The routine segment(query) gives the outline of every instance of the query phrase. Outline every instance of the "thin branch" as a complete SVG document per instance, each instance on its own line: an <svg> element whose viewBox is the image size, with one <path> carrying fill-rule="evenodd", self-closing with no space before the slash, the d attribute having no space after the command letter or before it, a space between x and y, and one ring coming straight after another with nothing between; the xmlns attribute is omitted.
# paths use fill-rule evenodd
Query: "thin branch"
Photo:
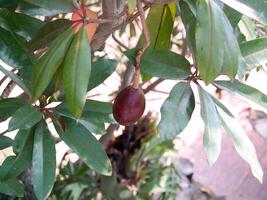
<svg viewBox="0 0 267 200"><path fill-rule="evenodd" d="M16 85L16 84L12 79L5 88L0 96L2 98L7 98L15 87Z"/></svg>
<svg viewBox="0 0 267 200"><path fill-rule="evenodd" d="M6 133L10 131L8 129L0 133L0 135L4 135Z"/></svg>
<svg viewBox="0 0 267 200"><path fill-rule="evenodd" d="M102 24L102 26L99 26L97 33L95 34L91 44L93 51L99 50L104 44L107 38L114 32L129 23L133 22L136 18L140 16L140 14L141 13L137 12L130 15L124 20L123 19L122 23L116 24L116 23L112 26L106 26L111 24ZM144 11L150 8L151 4L148 4L143 7ZM115 22L118 20L114 20ZM108 18L110 18L109 16Z"/></svg>
<svg viewBox="0 0 267 200"><path fill-rule="evenodd" d="M116 42L125 49L128 50L130 49L121 42L120 41L120 40L116 38L115 33L114 31L112 34L113 41L114 40Z"/></svg>
<svg viewBox="0 0 267 200"><path fill-rule="evenodd" d="M160 78L158 79L154 82L152 83L143 90L145 94L152 90L159 84L165 80Z"/></svg>
<svg viewBox="0 0 267 200"><path fill-rule="evenodd" d="M145 17L144 8L143 8L141 0L137 0L137 8L138 12L140 15L141 22L143 29L144 36L145 40L144 45L138 52L136 58L135 72L134 76L133 85L134 88L138 88L140 83L140 68L141 58L143 55L145 51L150 45L150 36L147 25Z"/></svg>

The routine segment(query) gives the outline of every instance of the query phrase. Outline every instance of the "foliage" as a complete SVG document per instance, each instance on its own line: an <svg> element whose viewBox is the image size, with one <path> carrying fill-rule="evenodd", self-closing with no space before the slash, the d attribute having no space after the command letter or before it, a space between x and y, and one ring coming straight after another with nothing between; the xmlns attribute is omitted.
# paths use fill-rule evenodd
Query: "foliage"
<svg viewBox="0 0 267 200"><path fill-rule="evenodd" d="M7 157L0 167L0 192L19 197L23 196L23 187L18 178L32 164L34 192L39 200L48 198L55 182L56 162L55 139L64 141L84 162L76 165L71 163L60 169L64 184L58 179L52 193L56 196L78 198L83 195L94 194L99 179L105 187L115 182L114 165L108 157L108 152L98 140L100 135L102 139L110 133L104 128L115 123L112 114L112 103L86 99L86 93L101 84L115 71L118 64L126 66L131 65L121 56L126 55L132 64L136 64L137 51L145 44L144 34L138 35L136 30L140 23L137 19L139 13L135 7L140 1L128 0L125 7L129 9L129 15L112 16L112 22L107 19L82 20L82 23L98 23L98 30L92 40L87 38L88 32L86 28L75 29L77 21L71 21L68 14L78 7L87 6L89 1L76 2L69 0L14 0L10 1L0 1L0 55L1 63L0 70L5 76L0 82L4 89L0 101L0 118L2 122L10 119L8 129L0 135L0 150L13 146L14 155ZM157 128L157 133L153 141L158 144L148 156L154 162L153 157L160 157L165 150L162 145L168 143L184 130L190 120L198 99L200 99L201 118L205 124L203 142L209 163L213 164L219 156L221 143L221 128L223 128L232 141L238 153L250 166L253 174L261 183L263 174L253 145L231 112L222 102L206 90L207 85L230 92L258 105L266 112L267 95L246 84L244 80L255 67L261 69L266 63L267 4L260 0L183 0L166 4L161 1L144 5L145 8L150 8L146 19L151 38L151 45L141 58L141 71L143 80L147 81L154 77L164 80L177 80L176 84L161 107L161 119ZM144 192L139 194L145 199L155 188L170 192L167 181L172 175L165 177L168 173L161 163L154 163L139 176L149 177L152 184L162 182L154 178L162 178L165 183L164 188L158 185L142 185L141 180L134 185ZM131 49L123 51L119 48L126 46L117 41L120 56L116 59L110 59L116 56L105 55L105 49L96 47L96 42L104 44L107 37L118 29L130 39L140 37L139 42ZM10 94L15 84L24 91L21 95L12 98ZM3 134L17 130L14 140ZM128 195L127 187L117 189L124 195ZM110 191L114 194L113 188L101 188L102 193ZM68 183L69 174L77 180ZM95 50L100 50L103 54L97 54ZM99 6L99 0L93 3ZM7 87L3 83L8 79ZM155 150L162 147L160 153ZM103 13L104 18L110 13ZM130 34L126 31L129 26ZM145 149L150 149L149 144ZM61 187L65 188L60 193ZM83 192L89 189L89 193Z"/></svg>
<svg viewBox="0 0 267 200"><path fill-rule="evenodd" d="M96 199L99 195L104 199L112 199L116 200L133 199L137 198L142 199L150 199L154 197L161 198L168 198L175 197L180 187L181 178L182 174L175 168L173 161L175 158L175 151L172 144L169 140L160 146L156 145L155 140L155 121L149 114L135 125L125 128L122 134L108 144L106 150L113 167L113 172L112 176L105 176L97 174L92 171L83 163L79 161L73 163L69 161L64 165L61 163L66 162L68 154L66 154L60 164L61 168L54 188L52 192L52 197L59 199L73 200L84 199ZM133 188L129 187L128 183L136 185L137 191Z"/></svg>

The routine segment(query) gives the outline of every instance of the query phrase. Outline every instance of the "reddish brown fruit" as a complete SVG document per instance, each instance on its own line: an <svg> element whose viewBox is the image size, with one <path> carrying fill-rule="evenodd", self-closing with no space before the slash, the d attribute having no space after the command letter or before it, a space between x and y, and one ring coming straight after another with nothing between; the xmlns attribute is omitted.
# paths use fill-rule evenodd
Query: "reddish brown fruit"
<svg viewBox="0 0 267 200"><path fill-rule="evenodd" d="M119 93L114 102L113 107L113 115L115 119L119 124L127 126L134 124L142 115L144 111L145 107L145 97L143 91L139 88L135 88L131 86L128 86Z"/></svg>

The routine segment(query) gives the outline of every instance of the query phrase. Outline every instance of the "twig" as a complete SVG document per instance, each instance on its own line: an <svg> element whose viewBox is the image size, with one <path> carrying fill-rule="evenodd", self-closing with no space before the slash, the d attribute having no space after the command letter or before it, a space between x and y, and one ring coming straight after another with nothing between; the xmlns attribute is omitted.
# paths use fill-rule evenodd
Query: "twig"
<svg viewBox="0 0 267 200"><path fill-rule="evenodd" d="M128 50L130 49L126 46L116 38L115 33L114 31L112 34L113 41L114 40L116 42L125 49Z"/></svg>
<svg viewBox="0 0 267 200"><path fill-rule="evenodd" d="M12 79L8 84L3 91L1 95L1 98L7 98L10 94L16 85L16 84Z"/></svg>
<svg viewBox="0 0 267 200"><path fill-rule="evenodd" d="M144 8L143 8L141 0L137 0L137 8L138 12L140 15L141 22L143 29L144 36L145 40L144 45L138 52L136 58L135 72L134 76L133 85L134 88L138 88L140 83L140 68L141 58L145 51L150 45L150 37L147 25L145 18Z"/></svg>
<svg viewBox="0 0 267 200"><path fill-rule="evenodd" d="M6 74L0 81L0 85L4 84L3 83L8 77ZM10 71L14 73L16 70L15 68Z"/></svg>
<svg viewBox="0 0 267 200"><path fill-rule="evenodd" d="M140 15L139 11L128 16L126 20L123 22L117 25L111 27L105 28L105 33L101 32L104 30L99 31L99 33L96 33L93 40L92 41L92 47L93 51L99 50L103 45L107 37L113 33L114 31L118 30L122 27L128 24L129 23L133 22L136 18L140 16ZM151 4L148 4L143 7L144 11L150 8ZM104 23L103 25L105 25Z"/></svg>
<svg viewBox="0 0 267 200"><path fill-rule="evenodd" d="M165 80L161 78L158 79L154 82L152 83L143 90L145 94L152 90L153 89L159 84Z"/></svg>
<svg viewBox="0 0 267 200"><path fill-rule="evenodd" d="M0 135L2 135L10 131L8 129L0 133Z"/></svg>

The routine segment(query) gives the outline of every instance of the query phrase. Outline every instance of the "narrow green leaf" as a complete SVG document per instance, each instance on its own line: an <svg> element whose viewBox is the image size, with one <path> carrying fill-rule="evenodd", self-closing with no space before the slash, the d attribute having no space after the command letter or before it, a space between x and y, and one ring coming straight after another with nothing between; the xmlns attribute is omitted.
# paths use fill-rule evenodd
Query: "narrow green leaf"
<svg viewBox="0 0 267 200"><path fill-rule="evenodd" d="M21 174L29 165L32 158L33 140L33 136L32 131L28 130L30 131L25 132L25 138L22 144L20 144L20 148L21 148L20 152L15 156L14 156L6 162L4 166L3 164L0 169L0 178L3 180L7 180L11 178L14 178Z"/></svg>
<svg viewBox="0 0 267 200"><path fill-rule="evenodd" d="M193 54L193 56L195 56L196 50L196 44L195 33L196 21L196 17L193 12L194 11L191 11L196 9L191 9L192 6L190 7L191 4L188 3L184 1L179 1L179 5L181 10L181 16L184 26L186 30L186 34L187 34L186 40L190 49Z"/></svg>
<svg viewBox="0 0 267 200"><path fill-rule="evenodd" d="M4 180L4 176L7 174L10 169L10 165L11 167L16 159L16 156L9 156L5 158L1 166L0 167L0 179L3 180Z"/></svg>
<svg viewBox="0 0 267 200"><path fill-rule="evenodd" d="M215 103L214 100L210 94L206 92L203 88L199 87L199 91L201 110L201 116L203 121L205 125L203 140L204 147L207 158L208 161L210 165L214 164L217 159L218 159L221 149L221 120Z"/></svg>
<svg viewBox="0 0 267 200"><path fill-rule="evenodd" d="M105 127L104 123L95 121L89 121L88 119L84 118L80 118L78 121L78 123L82 124L87 130L95 134L99 135L103 135L105 132Z"/></svg>
<svg viewBox="0 0 267 200"><path fill-rule="evenodd" d="M11 146L12 146L12 144L13 140L10 138L6 136L2 135L0 135L0 150L7 148Z"/></svg>
<svg viewBox="0 0 267 200"><path fill-rule="evenodd" d="M13 33L0 27L0 47L1 45L0 54L0 59L6 63L7 64L11 66L19 69L23 67L28 67L32 65L29 57L25 48Z"/></svg>
<svg viewBox="0 0 267 200"><path fill-rule="evenodd" d="M257 35L258 35L256 31L257 28L254 20L244 15L243 15L241 20L238 25L238 27L240 31L245 37L246 40L251 40L256 39Z"/></svg>
<svg viewBox="0 0 267 200"><path fill-rule="evenodd" d="M105 127L104 123L113 123L115 122L112 114L112 104L104 102L89 100L90 101L86 101L86 102L83 113L79 119L75 119L77 118L69 112L65 105L66 104L61 104L61 105L57 107L57 114L77 121L77 122L81 124L91 132L97 134L103 134L105 131Z"/></svg>
<svg viewBox="0 0 267 200"><path fill-rule="evenodd" d="M44 121L41 121L36 127L34 135L33 160L32 158L33 174L33 185L35 194L39 200L43 200L47 199L53 187L55 179L56 173L56 157L55 142Z"/></svg>
<svg viewBox="0 0 267 200"><path fill-rule="evenodd" d="M8 126L8 130L11 131L18 129L29 129L39 122L42 118L42 113L38 110L40 109L35 108L30 105L26 105L22 107L15 112L10 121Z"/></svg>
<svg viewBox="0 0 267 200"><path fill-rule="evenodd" d="M228 6L229 5L224 5L223 9L225 14L229 20L233 28L235 28L239 25L238 24L242 17L242 14L234 9Z"/></svg>
<svg viewBox="0 0 267 200"><path fill-rule="evenodd" d="M75 36L71 44L65 59L64 64L63 76L65 95L66 93L67 103L68 108L78 119L82 113L86 100L87 87L89 82L90 75L91 69L91 51L86 29L82 28Z"/></svg>
<svg viewBox="0 0 267 200"><path fill-rule="evenodd" d="M0 0L0 8L15 9L17 6L17 1L19 0L11 0L7 1L3 0Z"/></svg>
<svg viewBox="0 0 267 200"><path fill-rule="evenodd" d="M62 132L58 127L57 130L61 138L79 157L90 167L95 171L104 175L111 175L112 171L110 162L102 146L97 140L87 129L73 121L70 124L68 120L66 124L70 127L64 132Z"/></svg>
<svg viewBox="0 0 267 200"><path fill-rule="evenodd" d="M158 133L161 139L166 140L174 139L180 132L182 132L187 125L190 119L195 106L195 103L194 96L189 83L181 82L177 84L176 84L171 91L169 96L164 102L161 108L161 119L158 126Z"/></svg>
<svg viewBox="0 0 267 200"><path fill-rule="evenodd" d="M265 36L266 37L257 38L257 39L245 42L240 45L241 51L243 55L245 58L246 62L249 67L249 69L252 69L259 66L263 65L267 63L267 37Z"/></svg>
<svg viewBox="0 0 267 200"><path fill-rule="evenodd" d="M240 125L236 120L228 115L223 111L219 109L219 113L221 117L222 124L225 130L231 139L234 145L236 150L242 158L246 161L247 161L251 168L252 174L262 183L263 176L263 172L257 157L255 149L253 145L241 126Z"/></svg>
<svg viewBox="0 0 267 200"><path fill-rule="evenodd" d="M3 182L2 180L0 183L0 193L2 193L13 196L18 197L23 197L24 195L24 190L23 186L18 180L14 179L10 179Z"/></svg>
<svg viewBox="0 0 267 200"><path fill-rule="evenodd" d="M85 104L84 110L84 114L86 112L94 112L105 113L109 114L112 113L112 105L111 103L98 101L92 100L87 100ZM67 108L65 104L63 103L56 107L57 109L57 111L66 112L67 110Z"/></svg>
<svg viewBox="0 0 267 200"><path fill-rule="evenodd" d="M0 116L1 120L4 119L2 120L6 119L11 116L21 107L27 104L24 100L16 98L8 98L6 99L1 99L0 102Z"/></svg>
<svg viewBox="0 0 267 200"><path fill-rule="evenodd" d="M51 21L42 26L38 31L32 40L31 39L28 45L29 49L32 51L43 48L47 46L56 38L63 32L71 25L71 21L70 20L62 19L56 19L58 20Z"/></svg>
<svg viewBox="0 0 267 200"><path fill-rule="evenodd" d="M265 1L261 0L252 0L254 1L248 0L220 0L229 6L243 14L264 24L267 25L267 5Z"/></svg>
<svg viewBox="0 0 267 200"><path fill-rule="evenodd" d="M0 26L12 32L16 33L21 36L28 40L32 38L43 24L44 22L40 20L25 14L21 13L13 12L9 11L6 9L0 9Z"/></svg>
<svg viewBox="0 0 267 200"><path fill-rule="evenodd" d="M63 61L68 48L70 44L74 34L74 30L72 29L67 29L67 30L56 38L51 44L51 45L46 53L39 59L34 63L33 70L32 91L32 97L33 101L37 99L44 91L49 84L55 73Z"/></svg>
<svg viewBox="0 0 267 200"><path fill-rule="evenodd" d="M127 0L128 4L128 9L131 14L135 9L136 7L136 1L138 0Z"/></svg>
<svg viewBox="0 0 267 200"><path fill-rule="evenodd" d="M107 59L102 58L93 63L92 64L91 74L89 83L88 87L88 91L94 88L104 82L115 70L118 64L119 63L115 60Z"/></svg>
<svg viewBox="0 0 267 200"><path fill-rule="evenodd" d="M97 112L84 112L82 116L89 121L96 122L109 123L113 123L115 122L112 114Z"/></svg>
<svg viewBox="0 0 267 200"><path fill-rule="evenodd" d="M162 50L166 50L170 49L171 45L171 36L175 19L176 7L175 3L170 3L168 4L153 4L150 9L148 15L146 19L148 28L150 35L150 48L153 49ZM138 44L138 48L143 46L144 42L144 37L143 34Z"/></svg>
<svg viewBox="0 0 267 200"><path fill-rule="evenodd" d="M61 11L63 13L67 13L71 12L73 8L72 1L70 0L56 0L58 1L50 0L25 0L25 1L35 5L38 6L45 8L49 10L58 12Z"/></svg>
<svg viewBox="0 0 267 200"><path fill-rule="evenodd" d="M97 101L93 100L87 100L84 108L84 111L89 111L96 112L105 113L109 114L112 113L112 104L108 102Z"/></svg>
<svg viewBox="0 0 267 200"><path fill-rule="evenodd" d="M261 107L263 112L267 113L267 96L263 93L258 90L257 89L242 83L236 80L234 81L215 81L214 84L217 87L221 89L226 90L231 93L244 98L244 99Z"/></svg>
<svg viewBox="0 0 267 200"><path fill-rule="evenodd" d="M198 2L197 13L197 23L195 36L196 38L196 58L200 72L201 78L208 84L215 79L218 75L223 74L227 74L230 78L234 78L237 72L241 58L242 57L240 51L239 46L237 41L232 27L228 19L222 10L214 1L210 0L202 0Z"/></svg>
<svg viewBox="0 0 267 200"><path fill-rule="evenodd" d="M2 72L12 80L23 90L29 95L30 95L30 91L24 83L22 79L14 73L10 71L5 69L5 68L0 65L0 71Z"/></svg>
<svg viewBox="0 0 267 200"><path fill-rule="evenodd" d="M105 127L104 122L95 120L88 117L86 115L90 114L86 112L83 112L82 116L78 119L76 119L76 117L67 110L58 110L56 113L60 116L66 117L76 121L78 123L82 125L89 131L96 134L104 134L105 130ZM100 114L98 113L94 112L90 113L94 116L96 114ZM107 114L103 114L104 116ZM103 113L99 113L101 114Z"/></svg>
<svg viewBox="0 0 267 200"><path fill-rule="evenodd" d="M57 14L61 13L64 11L56 10L50 10L46 8L38 6L23 0L18 0L17 3L17 10L22 13L32 16L53 16Z"/></svg>
<svg viewBox="0 0 267 200"><path fill-rule="evenodd" d="M215 104L222 109L225 113L234 118L234 116L228 108L216 98L214 96L210 95L210 96Z"/></svg>
<svg viewBox="0 0 267 200"><path fill-rule="evenodd" d="M27 141L29 135L31 131L31 129L20 129L17 133L13 141L12 148L13 146L13 152L16 154L20 153L25 145Z"/></svg>
<svg viewBox="0 0 267 200"><path fill-rule="evenodd" d="M141 70L147 74L157 77L165 79L169 79L176 80L183 79L187 78L190 74L190 64L186 58L180 55L175 53L168 50L147 50L142 57L141 64ZM134 65L135 63L135 56L137 52L137 49L132 49L123 53L129 58L129 59Z"/></svg>

